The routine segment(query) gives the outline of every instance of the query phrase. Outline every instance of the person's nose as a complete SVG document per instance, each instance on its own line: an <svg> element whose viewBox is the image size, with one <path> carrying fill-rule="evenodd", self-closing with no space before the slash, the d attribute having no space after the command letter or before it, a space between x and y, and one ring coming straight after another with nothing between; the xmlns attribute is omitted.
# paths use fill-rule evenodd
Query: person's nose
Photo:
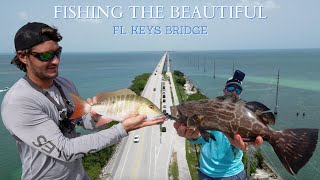
<svg viewBox="0 0 320 180"><path fill-rule="evenodd" d="M60 56L59 58L56 54L55 56L51 62L53 64L59 64L60 62Z"/></svg>

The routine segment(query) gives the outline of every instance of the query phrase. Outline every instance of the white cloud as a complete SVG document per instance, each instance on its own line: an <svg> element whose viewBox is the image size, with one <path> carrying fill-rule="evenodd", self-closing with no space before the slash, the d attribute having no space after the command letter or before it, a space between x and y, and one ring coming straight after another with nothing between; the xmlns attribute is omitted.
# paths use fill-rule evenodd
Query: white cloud
<svg viewBox="0 0 320 180"><path fill-rule="evenodd" d="M279 4L276 3L275 0L240 0L240 2L236 5L241 6L262 6L266 9L273 9L280 8Z"/></svg>
<svg viewBox="0 0 320 180"><path fill-rule="evenodd" d="M268 0L267 2L266 0L265 7L265 8L270 9L280 8L280 6L273 1L272 0Z"/></svg>

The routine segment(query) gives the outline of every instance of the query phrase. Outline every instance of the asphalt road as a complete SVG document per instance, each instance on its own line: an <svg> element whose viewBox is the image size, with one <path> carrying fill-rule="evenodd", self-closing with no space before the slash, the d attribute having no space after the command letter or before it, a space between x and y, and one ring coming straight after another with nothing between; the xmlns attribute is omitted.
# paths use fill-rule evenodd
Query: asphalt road
<svg viewBox="0 0 320 180"><path fill-rule="evenodd" d="M177 136L175 129L173 127L173 121L166 121L161 125L157 125L130 132L128 137L124 138L118 146L116 152L103 171L101 179L131 180L159 180L168 180L168 170L173 150L178 153L179 175L179 179L187 180L191 179L185 156L185 139ZM170 72L166 72L166 75L170 78L166 79L162 75L166 60L167 69L170 69L169 58L167 53L165 53L152 73L147 83L142 95L150 100L160 108L170 114L170 106L179 104L175 89L173 82L172 76ZM135 135L139 135L139 142L135 144L133 139ZM161 131L161 127L166 127L166 132ZM172 98L172 93L174 97Z"/></svg>
<svg viewBox="0 0 320 180"><path fill-rule="evenodd" d="M165 132L161 132L160 125L156 125L151 127L145 127L145 128L130 132L129 137L121 143L123 147L120 146L118 153L109 166L111 166L111 170L107 179L149 179L147 180L156 179L161 179L163 180L168 179L168 169L170 161L172 149L172 143L175 131L172 128L172 122L166 122L161 126L166 127L167 131ZM165 62L167 59L167 53L165 53L158 64L150 77L142 94L142 95L150 100L159 107L163 97L163 78L162 73ZM165 105L169 108L171 104L171 93L166 89L170 90L168 81L165 82L165 96L166 102L161 105ZM134 143L133 139L135 135L139 135L139 143Z"/></svg>

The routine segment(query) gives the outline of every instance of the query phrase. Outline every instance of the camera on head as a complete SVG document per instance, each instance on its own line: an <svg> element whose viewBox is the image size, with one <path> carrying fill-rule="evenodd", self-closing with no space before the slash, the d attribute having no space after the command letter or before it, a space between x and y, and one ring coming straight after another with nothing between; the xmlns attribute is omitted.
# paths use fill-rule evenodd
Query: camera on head
<svg viewBox="0 0 320 180"><path fill-rule="evenodd" d="M243 81L244 77L245 77L245 73L241 72L243 71L237 70L234 72L233 78L231 79L233 79L240 82Z"/></svg>

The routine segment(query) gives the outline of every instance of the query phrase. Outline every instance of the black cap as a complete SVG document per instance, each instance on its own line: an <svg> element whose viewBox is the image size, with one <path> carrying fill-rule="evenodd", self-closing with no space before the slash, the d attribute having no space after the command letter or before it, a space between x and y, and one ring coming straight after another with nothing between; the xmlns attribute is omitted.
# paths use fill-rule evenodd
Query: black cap
<svg viewBox="0 0 320 180"><path fill-rule="evenodd" d="M36 45L49 40L55 40L45 34L42 33L42 29L45 28L49 28L54 29L46 24L37 22L29 22L18 30L15 36L14 42L16 51L23 50L30 48Z"/></svg>
<svg viewBox="0 0 320 180"><path fill-rule="evenodd" d="M226 86L231 85L235 85L242 89L243 89L242 84L242 82L245 76L245 73L241 72L243 71L237 70L236 70L232 78L228 79L227 83L226 81Z"/></svg>

